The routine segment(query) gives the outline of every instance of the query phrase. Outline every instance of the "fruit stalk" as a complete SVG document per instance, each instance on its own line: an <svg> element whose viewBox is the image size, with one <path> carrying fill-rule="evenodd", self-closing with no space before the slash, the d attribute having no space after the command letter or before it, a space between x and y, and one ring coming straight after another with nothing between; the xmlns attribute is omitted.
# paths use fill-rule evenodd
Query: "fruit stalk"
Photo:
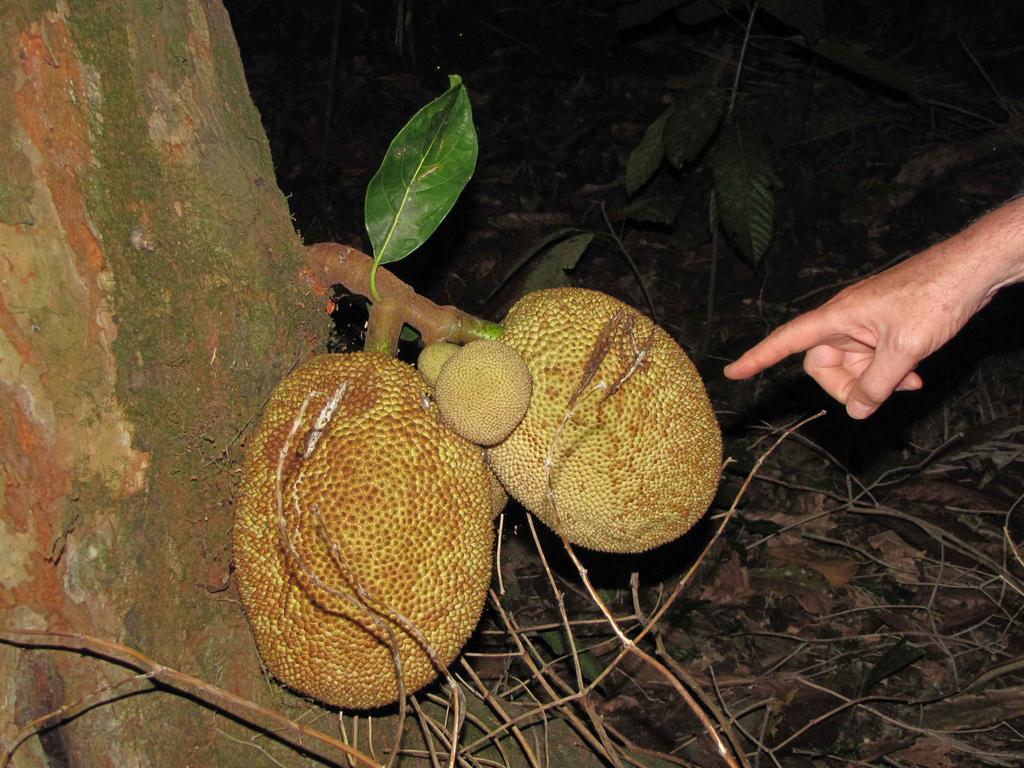
<svg viewBox="0 0 1024 768"><path fill-rule="evenodd" d="M500 325L471 315L451 305L441 306L418 294L406 283L386 269L378 268L375 281L380 299L371 306L366 348L394 354L402 324L408 324L420 332L424 344L446 341L461 344L477 338L500 338L503 329ZM348 290L371 299L370 278L373 262L370 256L356 249L336 243L320 243L305 247L306 276L317 292L324 293L333 285L341 284Z"/></svg>
<svg viewBox="0 0 1024 768"><path fill-rule="evenodd" d="M397 347L403 324L402 306L392 297L383 298L372 303L370 308L364 344L364 351L371 352L376 352L392 356L397 355Z"/></svg>

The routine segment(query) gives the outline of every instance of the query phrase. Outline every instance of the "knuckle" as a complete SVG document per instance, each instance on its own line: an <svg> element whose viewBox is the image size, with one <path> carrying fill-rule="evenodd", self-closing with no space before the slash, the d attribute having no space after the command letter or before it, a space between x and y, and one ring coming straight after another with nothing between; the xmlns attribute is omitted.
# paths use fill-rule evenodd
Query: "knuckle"
<svg viewBox="0 0 1024 768"><path fill-rule="evenodd" d="M927 334L921 328L914 324L909 324L900 328L895 335L892 346L894 351L901 356L918 360L927 352L929 345Z"/></svg>
<svg viewBox="0 0 1024 768"><path fill-rule="evenodd" d="M878 405L885 400L889 393L888 389L876 385L873 383L862 383L859 390L857 399L869 405L873 406Z"/></svg>
<svg viewBox="0 0 1024 768"><path fill-rule="evenodd" d="M862 376L858 383L858 398L871 405L879 405L891 394L897 382L890 382L886 379L875 376Z"/></svg>
<svg viewBox="0 0 1024 768"><path fill-rule="evenodd" d="M777 327L769 334L768 338L776 341L785 340L792 332L792 321L783 324Z"/></svg>

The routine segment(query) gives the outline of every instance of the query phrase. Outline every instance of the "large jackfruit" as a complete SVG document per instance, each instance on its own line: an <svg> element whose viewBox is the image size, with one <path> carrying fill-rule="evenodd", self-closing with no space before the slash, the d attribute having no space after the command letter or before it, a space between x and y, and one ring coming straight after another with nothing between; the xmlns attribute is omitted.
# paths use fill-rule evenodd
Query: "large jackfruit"
<svg viewBox="0 0 1024 768"><path fill-rule="evenodd" d="M452 662L479 621L490 580L493 541L491 476L479 449L441 425L424 397L429 388L412 367L383 355L356 353L317 357L295 371L277 387L248 446L234 534L235 561L240 595L262 658L271 673L288 686L328 704L348 709L372 708L395 701L398 694L391 638L400 656L405 693L411 693L434 680L438 671L420 642L424 637L441 666ZM346 381L347 387L326 427L317 423L331 394ZM306 398L309 405L286 451L285 444Z"/></svg>
<svg viewBox="0 0 1024 768"><path fill-rule="evenodd" d="M720 430L698 372L681 348L663 329L629 306L603 293L575 287L532 292L516 303L505 320L502 340L521 354L533 378L533 397L524 419L506 440L488 450L489 462L509 493L549 526L564 533L572 543L606 552L641 552L670 541L688 530L705 513L715 494L719 478L722 447Z"/></svg>

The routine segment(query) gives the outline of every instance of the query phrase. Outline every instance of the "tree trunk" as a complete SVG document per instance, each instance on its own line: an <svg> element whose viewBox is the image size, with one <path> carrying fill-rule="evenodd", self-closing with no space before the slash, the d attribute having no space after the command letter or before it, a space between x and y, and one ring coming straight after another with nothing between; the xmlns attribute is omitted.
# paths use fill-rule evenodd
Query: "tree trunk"
<svg viewBox="0 0 1024 768"><path fill-rule="evenodd" d="M124 643L164 664L294 714L307 707L264 678L229 576L234 487L245 436L274 384L325 335L325 315L300 278L301 248L275 180L266 138L248 92L227 14L218 0L168 2L4 2L0 24L0 627L84 632ZM275 747L214 710L141 681L143 693L95 709L22 745L14 757L15 766L247 766ZM0 738L5 746L24 723L134 674L123 668L69 651L21 649L0 644Z"/></svg>

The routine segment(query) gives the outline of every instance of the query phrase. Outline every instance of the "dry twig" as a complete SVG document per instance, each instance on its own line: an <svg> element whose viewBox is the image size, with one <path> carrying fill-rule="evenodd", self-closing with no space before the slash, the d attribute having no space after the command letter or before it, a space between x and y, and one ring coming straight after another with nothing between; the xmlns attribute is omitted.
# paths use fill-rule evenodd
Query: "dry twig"
<svg viewBox="0 0 1024 768"><path fill-rule="evenodd" d="M144 672L145 676L173 691L195 698L216 709L224 712L284 743L304 752L310 752L328 760L334 760L340 755L349 757L359 764L373 768L381 768L380 764L361 752L324 733L308 727L242 697L193 676L162 665L133 649L115 642L83 634L32 630L4 629L0 631L0 642L13 646L67 650L95 656L117 664ZM54 713L55 722L48 721L38 728L49 727L67 719L60 710ZM7 761L18 744L8 747ZM98 693L102 694L109 689L104 688Z"/></svg>

